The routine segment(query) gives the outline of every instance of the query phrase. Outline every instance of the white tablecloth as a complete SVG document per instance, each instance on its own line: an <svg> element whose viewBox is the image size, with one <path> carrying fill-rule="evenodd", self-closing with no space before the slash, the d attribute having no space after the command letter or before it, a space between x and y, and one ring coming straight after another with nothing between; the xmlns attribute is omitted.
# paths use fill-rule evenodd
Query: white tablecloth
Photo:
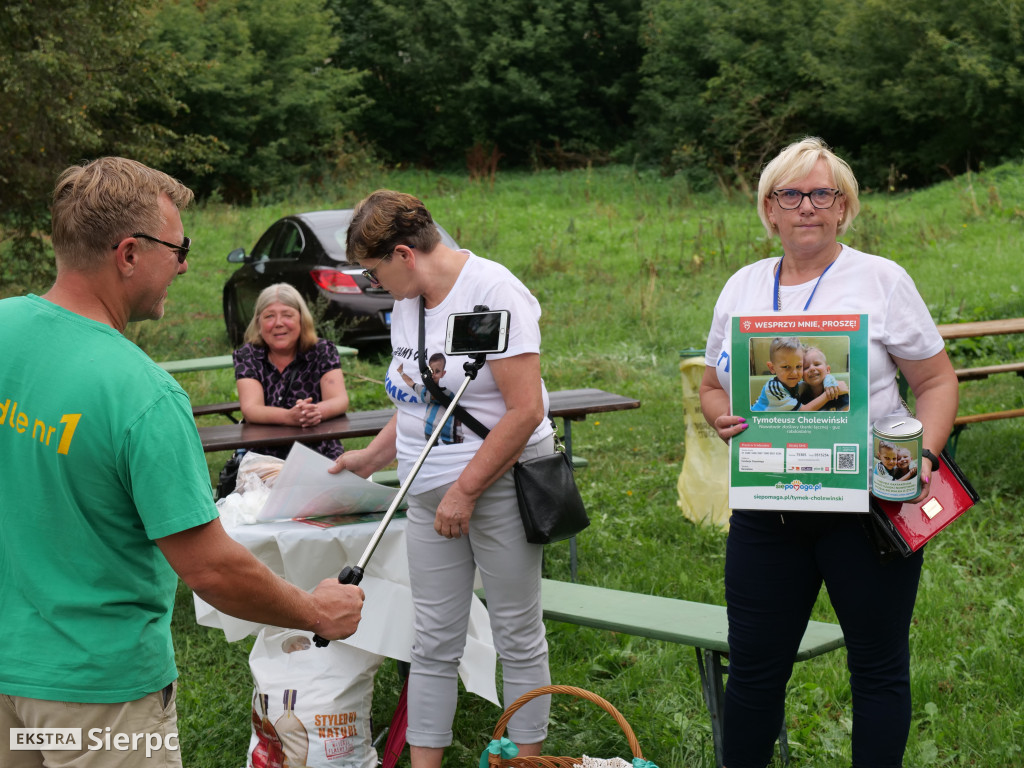
<svg viewBox="0 0 1024 768"><path fill-rule="evenodd" d="M325 578L337 576L344 566L356 564L377 528L380 515L366 515L358 522L322 527L307 521L283 521L226 527L228 534L246 547L273 571L301 589L310 590ZM412 606L405 546L405 518L392 519L368 564L361 585L366 595L359 630L343 642L363 650L409 662L412 638ZM474 595L467 641L459 672L466 689L500 705L495 684L496 658L486 608ZM263 625L237 619L219 612L200 598L194 597L197 623L222 630L230 642L258 633Z"/></svg>

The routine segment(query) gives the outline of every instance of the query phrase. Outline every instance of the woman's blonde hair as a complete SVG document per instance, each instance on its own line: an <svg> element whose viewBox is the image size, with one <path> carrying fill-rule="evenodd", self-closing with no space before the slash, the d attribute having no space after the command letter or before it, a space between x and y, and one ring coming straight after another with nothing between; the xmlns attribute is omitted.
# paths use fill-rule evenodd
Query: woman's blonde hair
<svg viewBox="0 0 1024 768"><path fill-rule="evenodd" d="M291 284L279 283L267 287L259 294L255 307L253 316L244 334L244 342L260 346L267 346L260 333L259 318L272 303L280 303L298 311L300 316L300 333L298 343L298 352L304 352L313 347L318 341L314 320L303 297Z"/></svg>
<svg viewBox="0 0 1024 768"><path fill-rule="evenodd" d="M835 188L839 189L846 201L844 214L838 225L837 235L842 236L849 228L859 212L859 187L851 168L845 161L836 156L822 139L815 137L807 137L786 147L763 168L758 185L758 214L770 237L777 234L777 229L767 217L773 191L809 174L820 160L825 160L834 180Z"/></svg>

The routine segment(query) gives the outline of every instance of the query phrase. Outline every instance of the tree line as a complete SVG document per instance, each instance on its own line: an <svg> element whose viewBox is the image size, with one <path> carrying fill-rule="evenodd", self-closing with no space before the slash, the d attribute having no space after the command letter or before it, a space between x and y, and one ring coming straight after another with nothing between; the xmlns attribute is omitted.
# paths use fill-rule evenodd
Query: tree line
<svg viewBox="0 0 1024 768"><path fill-rule="evenodd" d="M874 188L914 186L1021 155L1024 114L1023 0L881 0L804 2L795 0L347 0L10 0L0 11L0 225L5 235L5 260L31 270L46 223L47 196L57 172L72 162L111 153L129 155L179 176L204 198L243 202L385 163L493 173L495 168L571 167L612 162L637 164L686 175L695 187L750 188L760 168L783 144L807 134L822 136L851 161L862 184Z"/></svg>

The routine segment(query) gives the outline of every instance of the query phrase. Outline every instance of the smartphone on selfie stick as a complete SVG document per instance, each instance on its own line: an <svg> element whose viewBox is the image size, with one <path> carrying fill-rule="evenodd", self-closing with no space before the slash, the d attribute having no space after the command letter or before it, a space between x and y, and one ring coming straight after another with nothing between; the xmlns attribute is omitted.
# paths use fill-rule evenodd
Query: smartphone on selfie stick
<svg viewBox="0 0 1024 768"><path fill-rule="evenodd" d="M357 585L361 582L368 562L421 467L455 409L461 396L482 367L488 354L505 352L509 343L507 337L510 314L508 310L489 310L486 306L478 305L470 313L456 313L449 316L446 331L445 354L467 356L472 358L464 364L466 377L436 425L426 445L391 503L355 566L345 566L338 576L339 583ZM313 635L316 647L326 647L330 641L318 635Z"/></svg>

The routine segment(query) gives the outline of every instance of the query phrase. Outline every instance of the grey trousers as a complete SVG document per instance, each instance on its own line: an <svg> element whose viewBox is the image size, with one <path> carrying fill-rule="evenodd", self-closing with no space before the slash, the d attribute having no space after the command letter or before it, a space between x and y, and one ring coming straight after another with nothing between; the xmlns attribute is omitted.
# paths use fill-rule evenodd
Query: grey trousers
<svg viewBox="0 0 1024 768"><path fill-rule="evenodd" d="M414 615L414 630L408 696L408 744L423 747L449 747L458 691L457 668L465 646L475 571L478 567L486 591L488 612L495 646L503 671L503 696L506 708L520 695L551 682L540 592L542 545L527 544L518 508L511 470L481 495L470 521L469 535L449 540L434 532L435 511L449 485L409 497L406 534ZM542 696L522 707L509 722L508 735L515 743L529 744L543 741L547 734L550 697ZM549 438L525 449L523 459L552 452L554 446Z"/></svg>

